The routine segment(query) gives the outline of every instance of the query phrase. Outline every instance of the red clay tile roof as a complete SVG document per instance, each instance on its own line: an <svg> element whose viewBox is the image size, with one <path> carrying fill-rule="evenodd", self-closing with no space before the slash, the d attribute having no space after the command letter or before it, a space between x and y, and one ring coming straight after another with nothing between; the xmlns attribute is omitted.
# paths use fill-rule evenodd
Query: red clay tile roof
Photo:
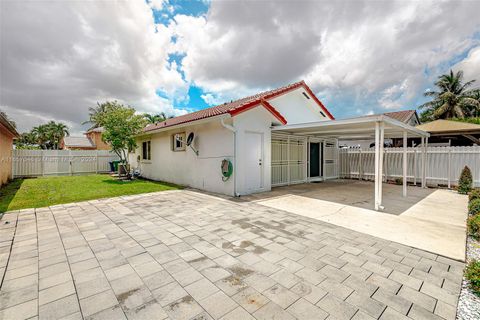
<svg viewBox="0 0 480 320"><path fill-rule="evenodd" d="M414 110L404 110L406 111L402 111L394 112L384 113L384 115L399 121L404 122L402 123L407 123L411 117L415 115L416 111Z"/></svg>
<svg viewBox="0 0 480 320"><path fill-rule="evenodd" d="M216 116L229 113L232 116L236 115L259 105L263 106L285 125L286 123L285 118L272 106L266 100L280 95L303 86L317 103L324 112L333 120L333 116L329 112L313 93L303 80L283 87L268 91L244 98L205 109L166 120L162 122L148 125L143 131L146 132L190 122Z"/></svg>

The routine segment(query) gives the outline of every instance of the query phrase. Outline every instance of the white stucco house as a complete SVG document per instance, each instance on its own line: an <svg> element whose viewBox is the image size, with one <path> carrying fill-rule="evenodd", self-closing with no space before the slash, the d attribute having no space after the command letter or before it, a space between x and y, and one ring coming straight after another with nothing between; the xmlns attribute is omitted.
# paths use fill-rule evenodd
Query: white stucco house
<svg viewBox="0 0 480 320"><path fill-rule="evenodd" d="M268 191L274 186L338 178L338 139L340 134L345 140L363 133L367 137L383 139L391 135L397 136L408 135L425 137L424 132L386 116L381 115L334 121L334 117L314 94L303 80L283 87L167 120L163 122L147 126L142 134L138 136L138 148L131 158L133 167L138 168L144 178L175 183L212 192L235 196L239 196L259 192ZM233 173L228 180L222 174L222 160L228 160L232 163ZM195 138L191 146L186 145L185 140L193 131ZM381 172L381 161L377 161L379 175Z"/></svg>

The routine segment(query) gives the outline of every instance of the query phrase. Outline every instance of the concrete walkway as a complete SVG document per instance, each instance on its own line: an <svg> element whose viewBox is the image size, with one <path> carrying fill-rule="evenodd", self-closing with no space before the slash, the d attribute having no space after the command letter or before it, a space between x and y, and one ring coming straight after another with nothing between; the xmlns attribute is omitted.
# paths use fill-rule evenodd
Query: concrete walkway
<svg viewBox="0 0 480 320"><path fill-rule="evenodd" d="M379 212L365 208L371 205L371 183L367 182L337 182L333 181L322 184L312 184L308 186L293 186L293 192L289 194L289 188L281 188L273 191L271 195L267 194L254 197L253 200L260 204L273 208L286 211L385 239L411 246L461 261L465 260L467 197L448 190L425 190L415 187L409 187L410 198L401 198L401 186L384 184L386 194L391 197L385 201L385 212ZM343 201L334 202L343 195L350 199L350 203ZM328 201L329 195L332 195L332 201ZM363 201L355 201L361 198L364 194ZM403 199L404 203L398 203Z"/></svg>
<svg viewBox="0 0 480 320"><path fill-rule="evenodd" d="M180 190L92 201L7 213L0 222L0 319L180 319L184 320L217 319L229 320L270 319L455 319L457 302L460 289L464 264L438 255L305 217L250 202L241 203L186 190Z"/></svg>

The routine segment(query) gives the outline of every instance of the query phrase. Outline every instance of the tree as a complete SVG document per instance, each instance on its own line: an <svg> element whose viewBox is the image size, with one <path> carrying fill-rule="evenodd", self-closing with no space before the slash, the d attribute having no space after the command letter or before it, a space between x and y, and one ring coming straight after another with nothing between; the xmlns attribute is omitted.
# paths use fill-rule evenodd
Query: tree
<svg viewBox="0 0 480 320"><path fill-rule="evenodd" d="M480 104L480 89L474 89L476 90L472 90L470 97L475 100ZM477 106L476 108L472 108L470 111L472 117L479 118L480 118L480 107Z"/></svg>
<svg viewBox="0 0 480 320"><path fill-rule="evenodd" d="M144 115L145 118L149 124L154 124L160 122L162 122L168 119L173 118L173 116L167 116L164 111L159 113L154 115L146 113Z"/></svg>
<svg viewBox="0 0 480 320"><path fill-rule="evenodd" d="M50 121L46 126L47 126L47 131L49 140L53 149L58 150L60 143L63 139L65 136L69 136L69 132L68 128L65 124L58 122L60 123L55 123L54 121Z"/></svg>
<svg viewBox="0 0 480 320"><path fill-rule="evenodd" d="M41 149L53 149L58 150L61 142L65 136L69 135L68 127L64 124L59 122L51 121L46 124L40 125L33 128L30 132L24 133L20 136L22 137L16 141L16 146L19 146L21 148L29 148L37 146Z"/></svg>
<svg viewBox="0 0 480 320"><path fill-rule="evenodd" d="M41 149L41 148L37 143L37 138L35 134L30 131L31 132L26 132L21 134L19 138L14 141L15 145L17 149Z"/></svg>
<svg viewBox="0 0 480 320"><path fill-rule="evenodd" d="M36 139L37 144L39 145L41 149L49 149L49 142L48 131L46 125L40 125L38 126L33 128L31 132L35 137Z"/></svg>
<svg viewBox="0 0 480 320"><path fill-rule="evenodd" d="M116 105L118 101L114 101L110 102L108 101L106 102L101 104L97 102L97 106L95 107L89 107L89 120L83 122L82 125L89 124L92 126L87 130L89 130L100 127L101 125L97 124L95 119L109 108Z"/></svg>
<svg viewBox="0 0 480 320"><path fill-rule="evenodd" d="M161 122L165 120L164 114L159 114L153 115L151 114L146 113L143 115L145 119L146 119L149 124L154 124L158 122Z"/></svg>
<svg viewBox="0 0 480 320"><path fill-rule="evenodd" d="M463 169L459 178L458 187L458 192L462 194L467 194L471 191L472 187L473 180L470 168L466 165Z"/></svg>
<svg viewBox="0 0 480 320"><path fill-rule="evenodd" d="M473 115L480 107L480 102L474 98L475 90L468 90L468 88L472 86L475 80L471 80L466 82L463 81L463 71L453 72L451 69L449 74L441 75L435 83L435 86L439 89L436 91L427 91L424 95L428 97L432 97L432 100L421 105L419 108L424 110L421 115L421 121L429 121L437 119L462 118Z"/></svg>
<svg viewBox="0 0 480 320"><path fill-rule="evenodd" d="M136 136L142 132L147 122L143 115L136 115L134 108L122 105L117 102L107 102L104 111L95 115L92 119L95 123L104 128L104 131L102 135L102 140L110 145L112 149L119 157L122 163L128 166L128 152L133 150L137 147L136 140Z"/></svg>

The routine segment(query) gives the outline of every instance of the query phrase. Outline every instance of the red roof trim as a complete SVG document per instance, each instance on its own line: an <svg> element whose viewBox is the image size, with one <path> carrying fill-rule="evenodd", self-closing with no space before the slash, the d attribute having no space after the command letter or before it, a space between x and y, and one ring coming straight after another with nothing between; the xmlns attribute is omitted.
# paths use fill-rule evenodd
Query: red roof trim
<svg viewBox="0 0 480 320"><path fill-rule="evenodd" d="M273 106L263 99L260 99L260 102L256 100L246 104L236 109L227 112L233 117L251 109L260 105L261 105L268 111L278 119L281 123L285 125L287 121Z"/></svg>
<svg viewBox="0 0 480 320"><path fill-rule="evenodd" d="M323 104L316 96L309 87L304 81L302 81L303 87L325 113L331 120L335 120L334 116L331 114Z"/></svg>
<svg viewBox="0 0 480 320"><path fill-rule="evenodd" d="M261 103L264 107L276 117L283 125L287 124L287 120L274 108L271 104L264 100L262 100Z"/></svg>

